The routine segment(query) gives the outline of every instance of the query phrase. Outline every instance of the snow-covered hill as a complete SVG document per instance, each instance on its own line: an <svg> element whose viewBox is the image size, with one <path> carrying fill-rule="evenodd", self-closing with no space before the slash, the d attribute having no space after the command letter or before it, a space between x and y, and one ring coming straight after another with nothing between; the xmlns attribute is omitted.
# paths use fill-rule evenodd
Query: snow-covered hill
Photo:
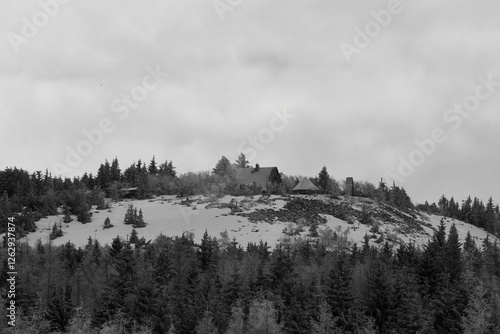
<svg viewBox="0 0 500 334"><path fill-rule="evenodd" d="M194 233L195 241L199 241L206 229L211 236L220 237L220 233L227 230L230 239L235 238L241 245L246 246L248 242L257 242L261 240L273 246L278 242L308 236L310 223L317 222L320 238L325 241L333 235L342 236L348 241L361 244L366 233L371 236L370 243L377 244L387 241L394 245L411 242L422 245L433 235L443 217L418 212L406 213L389 206L365 198L345 197L334 199L324 196L310 196L303 195L287 197L273 196L266 198L260 196L250 197L237 197L227 196L216 201L212 198L197 196L190 199L167 196L150 200L132 200L112 203L110 210L93 210L92 222L85 224L78 222L74 216L72 222L66 224L62 222L62 215L45 218L37 222L37 231L20 240L34 246L39 238L44 243L49 242L49 235L54 224L61 224L64 235L52 241L53 245L60 245L70 241L78 247L86 244L89 237L96 239L102 244L109 244L117 235L125 239L130 235L133 227L123 222L128 205L132 204L135 208L142 210L147 227L136 229L138 236L150 240L161 234L169 236L180 236L184 232ZM452 219L444 218L447 229L455 222L462 243L469 230L478 246L487 235L485 231L474 226ZM303 225L302 232L292 238L283 231L296 230L299 225ZM371 218L372 224L362 224L361 219L367 212ZM108 217L114 226L109 229L103 229L104 220Z"/></svg>

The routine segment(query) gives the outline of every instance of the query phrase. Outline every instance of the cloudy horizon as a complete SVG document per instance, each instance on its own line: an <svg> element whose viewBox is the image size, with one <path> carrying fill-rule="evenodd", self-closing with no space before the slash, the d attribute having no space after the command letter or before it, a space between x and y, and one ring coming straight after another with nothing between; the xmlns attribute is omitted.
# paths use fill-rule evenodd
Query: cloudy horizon
<svg viewBox="0 0 500 334"><path fill-rule="evenodd" d="M97 172L100 163L117 157L122 170L138 159L148 163L154 154L158 163L171 159L178 172L211 170L223 155L232 161L243 151L253 165L276 166L287 175L316 176L324 165L337 181L349 176L378 185L380 177L404 187L414 202L437 201L442 194L460 201L471 195L500 202L499 156L498 151L500 116L495 108L500 101L500 23L496 17L500 4L489 1L441 3L424 0L354 2L318 0L289 2L282 0L153 1L148 3L129 1L96 1L43 0L5 3L0 18L0 168L16 167L31 171L48 169L53 175L73 176Z"/></svg>

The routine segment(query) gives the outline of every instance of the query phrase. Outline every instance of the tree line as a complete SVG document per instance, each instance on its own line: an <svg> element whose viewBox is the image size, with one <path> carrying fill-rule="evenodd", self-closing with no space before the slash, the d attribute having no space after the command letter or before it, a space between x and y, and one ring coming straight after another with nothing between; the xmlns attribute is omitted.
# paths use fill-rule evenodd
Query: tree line
<svg viewBox="0 0 500 334"><path fill-rule="evenodd" d="M152 241L144 242L135 237L128 240L116 237L111 244L103 246L90 237L85 247L77 248L69 242L58 247L38 242L35 248L23 243L18 245L17 304L20 308L17 330L26 333L172 333L176 334L331 333L464 333L468 334L497 333L500 329L500 247L495 239L475 240L469 233L463 245L459 242L457 228L453 225L447 230L443 221L432 238L422 248L412 243L393 248L387 243L378 248L369 245L367 237L362 245L344 243L334 234L328 244L318 239L313 242L304 238L283 242L272 249L265 243L250 243L244 248L235 240L230 240L224 231L217 239L205 233L198 243L189 232L177 237L159 236ZM1 250L0 288L6 288L6 252Z"/></svg>
<svg viewBox="0 0 500 334"><path fill-rule="evenodd" d="M429 204L427 201L422 205L417 206L417 208L423 211L448 217L460 220L486 230L488 232L497 236L500 236L500 229L499 220L500 210L499 206L494 204L492 197L490 197L485 206L482 201L475 196L473 201L470 196L460 204L452 197L448 200L444 194L439 200L437 206L435 203Z"/></svg>
<svg viewBox="0 0 500 334"><path fill-rule="evenodd" d="M109 163L107 159L98 167L96 175L85 173L80 177L68 178L54 177L48 171L31 173L15 167L0 171L0 221L0 234L5 231L5 219L17 213L16 225L19 238L36 229L35 222L44 217L57 214L60 207L64 209L65 220L70 220L69 214L76 215L79 222L88 223L92 218L91 206L96 206L99 210L107 207L106 198L117 200L126 195L127 189L135 189L134 198L145 199L160 195L171 195L186 196L215 194L221 196L228 194L233 195L259 195L263 190L257 185L240 185L236 180L236 169L249 167L246 157L242 152L233 163L223 155L211 171L189 172L178 175L172 161L166 160L162 163L158 164L154 155L148 164L139 160L122 170L116 157ZM377 187L370 182L354 181L354 195L373 199L405 211L417 209L458 219L485 229L492 234L500 236L499 206L493 204L493 198L489 199L486 206L478 198L463 200L461 208L452 197L449 201L443 196L437 204L414 205L404 188L393 185L389 187L382 179ZM327 166L323 166L316 177L309 178L319 189L320 193L336 197L344 194L345 181L338 181L328 174ZM269 192L287 196L303 177L281 174L282 183L270 186Z"/></svg>

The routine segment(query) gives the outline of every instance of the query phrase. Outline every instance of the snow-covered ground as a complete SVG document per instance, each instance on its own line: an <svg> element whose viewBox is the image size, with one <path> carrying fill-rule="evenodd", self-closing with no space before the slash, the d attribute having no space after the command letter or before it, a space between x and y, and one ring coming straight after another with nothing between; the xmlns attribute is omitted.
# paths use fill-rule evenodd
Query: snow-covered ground
<svg viewBox="0 0 500 334"><path fill-rule="evenodd" d="M174 197L165 197L163 202L158 198L153 201L145 200L138 200L124 201L112 204L111 213L106 210L92 210L92 222L85 224L76 221L76 217L72 215L73 221L66 224L62 222L63 215L44 218L37 222L37 231L20 240L26 242L33 246L40 238L44 244L49 241L49 235L54 224L62 223L63 236L52 241L52 245L60 245L69 241L78 246L83 246L87 243L89 236L98 240L102 245L111 243L117 235L124 238L130 235L133 228L131 225L125 225L123 220L128 206L131 202L137 210L142 209L144 220L148 225L143 228L136 228L139 238L143 237L147 240L153 239L162 234L168 236L181 236L184 231L194 233L196 242L200 240L206 229L209 235L220 238L220 233L226 230L231 240L234 236L240 244L246 246L248 242L257 242L261 240L272 245L276 244L282 233L285 224L251 223L247 218L228 215L232 211L228 208L217 208L205 209L206 204L194 204L190 207L178 204L181 200ZM103 227L104 221L108 216L114 227L104 230ZM222 202L228 202L235 197L226 196ZM264 207L267 205L260 205L257 207Z"/></svg>
<svg viewBox="0 0 500 334"><path fill-rule="evenodd" d="M62 215L45 218L37 222L37 230L20 241L35 245L39 238L44 243L49 242L49 235L54 224L61 224L64 235L52 241L52 245L61 245L69 241L77 246L84 246L87 242L89 237L99 240L102 245L111 243L112 239L118 235L125 239L130 236L133 226L125 225L123 221L129 203L133 204L135 208L142 210L147 227L136 229L138 236L150 240L161 234L168 236L180 236L184 232L194 233L195 241L199 242L206 229L210 236L220 238L220 233L226 230L230 239L235 238L242 246L246 246L248 242L257 242L261 240L273 246L285 236L282 230L290 224L286 222L278 222L271 224L263 222L252 223L245 217L228 214L232 211L228 208L205 208L207 203L199 204L195 202L206 198L199 195L191 198L197 200L190 206L180 205L181 199L170 196L164 196L163 204L161 197L153 200L132 200L113 203L110 210L93 210L92 222L85 224L78 222L74 216L72 222L66 224L62 222ZM397 222L380 222L379 232L371 240L372 245L382 233L385 240L394 240L398 243L413 241L417 244L421 245L425 244L439 224L442 217L433 215L422 214L418 221L423 228L424 232L416 233L401 233ZM360 224L357 220L350 224L346 221L327 215L323 216L328 219L326 225L320 225L319 230L329 228L338 233L346 234L350 241L362 244L365 234L374 235L370 230L371 226ZM455 223L462 243L469 231L479 247L487 235L485 231L476 227L453 219L445 218L447 233L451 224ZM257 202L258 195L253 200L247 199L246 212L251 212L257 209L270 209L278 210L286 204L285 200L276 196L271 196L272 201L268 204ZM355 210L361 210L362 205L367 205L377 209L378 204L362 199L352 198L342 199L333 201L347 203ZM218 202L225 203L246 201L244 197L236 197L226 196ZM104 230L102 225L108 216L114 227ZM301 234L304 237L307 233L307 226Z"/></svg>

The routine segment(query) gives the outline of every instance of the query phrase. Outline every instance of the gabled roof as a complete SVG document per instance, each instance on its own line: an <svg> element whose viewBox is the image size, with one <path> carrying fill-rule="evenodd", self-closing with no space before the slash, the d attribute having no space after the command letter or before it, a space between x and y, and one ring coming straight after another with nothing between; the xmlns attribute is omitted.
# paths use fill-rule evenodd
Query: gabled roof
<svg viewBox="0 0 500 334"><path fill-rule="evenodd" d="M304 177L293 189L292 191L296 191L307 190L317 191L319 190L317 186L316 186L306 177Z"/></svg>
<svg viewBox="0 0 500 334"><path fill-rule="evenodd" d="M279 173L277 167L260 167L256 172L256 169L252 167L245 168L236 168L236 180L238 184L253 184L254 182L263 187L263 189L267 188L267 182L271 182L270 177L273 174L274 170L279 177Z"/></svg>

